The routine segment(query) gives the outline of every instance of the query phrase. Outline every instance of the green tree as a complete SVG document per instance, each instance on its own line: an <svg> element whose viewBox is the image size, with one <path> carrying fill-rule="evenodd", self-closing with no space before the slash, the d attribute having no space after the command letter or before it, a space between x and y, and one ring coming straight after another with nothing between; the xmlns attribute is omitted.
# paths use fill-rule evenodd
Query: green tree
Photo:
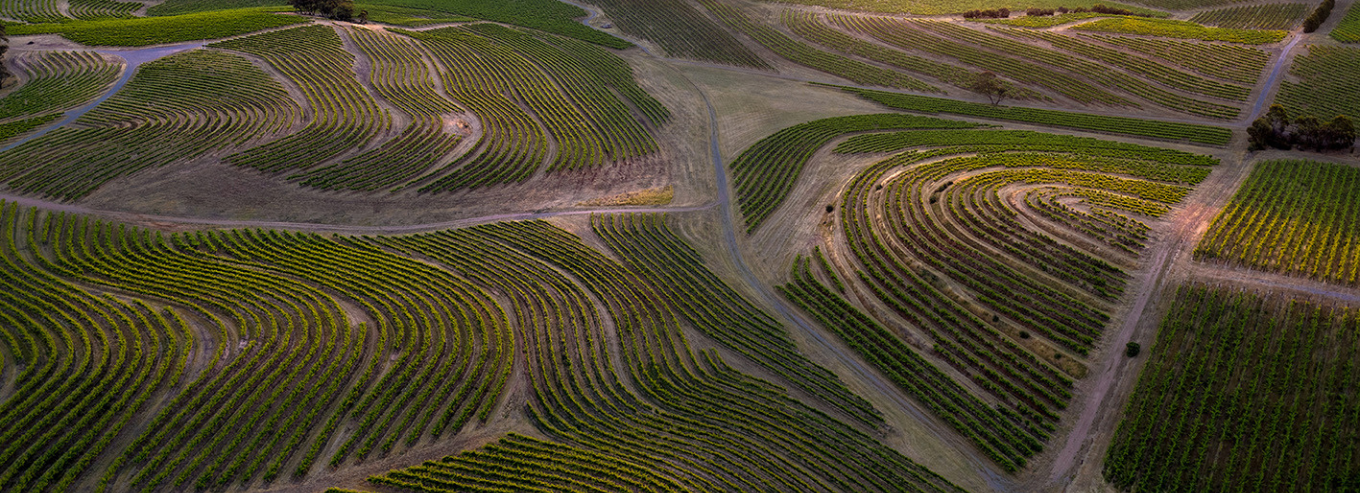
<svg viewBox="0 0 1360 493"><path fill-rule="evenodd" d="M9 79L11 75L8 68L4 63L4 59L9 47L8 42L8 38L5 24L0 24L0 85L2 85Z"/></svg>
<svg viewBox="0 0 1360 493"><path fill-rule="evenodd" d="M1345 149L1352 148L1357 138L1357 133L1353 121L1348 117L1344 115L1339 115L1325 125L1325 134L1326 146L1331 149Z"/></svg>
<svg viewBox="0 0 1360 493"><path fill-rule="evenodd" d="M349 0L343 0L341 1L331 1L332 5L329 14L330 17L337 20L348 21L353 19L355 11L354 3Z"/></svg>
<svg viewBox="0 0 1360 493"><path fill-rule="evenodd" d="M971 86L971 90L978 93L986 95L993 105L996 106L1006 97L1009 91L1009 87L1000 80L997 75L989 71L985 71L979 74Z"/></svg>
<svg viewBox="0 0 1360 493"><path fill-rule="evenodd" d="M1295 129L1293 133L1293 139L1295 144L1304 149L1320 150L1322 146L1321 138L1324 131L1323 123L1317 118L1312 116L1305 116L1297 119L1295 123Z"/></svg>

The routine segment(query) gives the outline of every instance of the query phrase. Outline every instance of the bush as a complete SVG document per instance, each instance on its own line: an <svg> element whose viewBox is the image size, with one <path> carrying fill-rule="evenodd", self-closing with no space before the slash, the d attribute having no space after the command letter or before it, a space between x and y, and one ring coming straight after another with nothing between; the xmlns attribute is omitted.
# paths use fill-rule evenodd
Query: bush
<svg viewBox="0 0 1360 493"><path fill-rule="evenodd" d="M1141 346L1135 342L1130 342L1126 344L1126 355L1131 358L1135 357L1139 355L1141 350Z"/></svg>
<svg viewBox="0 0 1360 493"><path fill-rule="evenodd" d="M1051 16L1055 14L1055 9L1031 8L1026 10L1026 16Z"/></svg>

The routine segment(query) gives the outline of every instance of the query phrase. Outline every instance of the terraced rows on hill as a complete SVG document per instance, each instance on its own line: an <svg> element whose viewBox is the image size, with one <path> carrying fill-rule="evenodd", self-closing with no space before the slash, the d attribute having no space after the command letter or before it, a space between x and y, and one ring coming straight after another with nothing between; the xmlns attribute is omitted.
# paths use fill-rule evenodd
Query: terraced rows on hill
<svg viewBox="0 0 1360 493"><path fill-rule="evenodd" d="M22 85L0 100L0 122L69 110L89 102L108 90L118 77L122 64L110 60L96 53L75 51L25 52L13 57L12 63L18 67L26 79Z"/></svg>
<svg viewBox="0 0 1360 493"><path fill-rule="evenodd" d="M600 491L632 491L640 484L652 484L660 491L781 490L813 491L880 490L961 491L942 478L875 442L872 438L790 398L782 389L736 371L714 351L695 351L681 331L682 320L702 316L694 306L674 299L676 292L653 288L655 277L620 265L563 230L541 222L497 224L435 234L381 240L394 248L426 254L509 294L522 321L533 397L526 409L537 430L562 445L547 444L513 435L482 448L369 479L374 483L418 491L468 490L473 491L578 488ZM619 220L604 218L594 222L597 234L616 236L610 248L619 254L644 246L633 242L668 241L662 229L617 230ZM604 342L617 336L622 359L613 358Z"/></svg>
<svg viewBox="0 0 1360 493"><path fill-rule="evenodd" d="M836 417L794 399L783 388L741 373L715 351L691 349L681 328L692 325L854 420L873 427L882 422L877 412L830 373L798 355L779 324L716 278L661 216L599 216L592 227L624 265L585 245L577 236L544 222L506 223L403 237L344 237L254 229L167 234L65 213L53 213L0 203L0 257L5 260L0 293L0 373L17 376L0 409L7 446L0 453L0 486L7 490L60 491L80 485L97 489L176 490L259 485L307 475L323 461L333 467L402 453L445 439L488 418L513 380L524 379L531 390L525 411L540 438L511 434L477 451L372 478L375 483L418 489L534 489L568 482L610 492L647 484L665 491L746 489L963 491ZM657 254L674 260L658 270Z"/></svg>
<svg viewBox="0 0 1360 493"><path fill-rule="evenodd" d="M838 335L857 352L1006 470L1020 470L1053 434L1072 395L1072 385L1087 372L1085 361L1109 322L1111 308L1128 287L1129 278L1161 216L1165 215L1205 178L1216 159L1168 149L1033 132L978 129L878 131L848 138L834 150L839 153L898 153L856 175L840 197L837 240L808 259L795 261L791 282L780 288L784 295Z"/></svg>
<svg viewBox="0 0 1360 493"><path fill-rule="evenodd" d="M288 131L302 110L289 98L283 86L243 58L214 50L197 50L146 63L121 91L71 124L0 154L0 177L9 187L27 193L68 200L82 198L107 182L145 169L178 163L212 153L244 148Z"/></svg>
<svg viewBox="0 0 1360 493"><path fill-rule="evenodd" d="M316 25L273 31L226 41L143 65L126 89L77 122L0 155L0 177L18 190L64 200L81 199L111 180L149 168L220 156L225 161L319 189L374 192L410 189L433 193L524 181L540 171L556 173L641 162L660 151L652 133L669 119L669 110L636 84L630 65L608 51L578 40L543 34L533 35L491 23L422 32L382 31L344 28L344 39L332 26ZM61 109L92 98L117 75L117 66L92 53L58 53L25 56L21 65L33 71L32 79L0 103L1 119ZM284 85L236 54L259 59L283 75L304 99L301 106L286 94ZM372 93L356 76L358 56L372 66L367 74ZM53 119L48 118L10 125L16 134ZM480 132L479 141L460 148L462 138ZM222 104L205 106L203 98L216 96ZM382 106L379 98L401 114L396 117Z"/></svg>

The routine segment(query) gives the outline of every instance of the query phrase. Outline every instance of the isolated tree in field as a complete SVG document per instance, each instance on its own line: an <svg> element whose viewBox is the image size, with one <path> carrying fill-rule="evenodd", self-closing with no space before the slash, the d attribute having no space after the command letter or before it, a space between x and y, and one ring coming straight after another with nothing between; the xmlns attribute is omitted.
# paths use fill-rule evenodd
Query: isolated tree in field
<svg viewBox="0 0 1360 493"><path fill-rule="evenodd" d="M367 10L361 10L358 15L357 18L358 23L363 24L367 24L369 21L369 14Z"/></svg>
<svg viewBox="0 0 1360 493"><path fill-rule="evenodd" d="M984 71L978 75L971 88L974 92L985 94L994 106L999 105L1002 100L1006 97L1009 91L1009 87L1002 82L995 74L989 71Z"/></svg>

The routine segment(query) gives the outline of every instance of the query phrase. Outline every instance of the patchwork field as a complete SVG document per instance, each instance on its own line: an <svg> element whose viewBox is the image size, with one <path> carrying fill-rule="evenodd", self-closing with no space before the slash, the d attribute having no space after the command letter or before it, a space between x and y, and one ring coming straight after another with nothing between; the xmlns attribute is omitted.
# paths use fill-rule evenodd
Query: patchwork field
<svg viewBox="0 0 1360 493"><path fill-rule="evenodd" d="M375 493L553 491L1017 492L1350 491L1357 487L1355 329L1360 300L1355 135L1356 2L1090 1L632 0L302 0L0 1L0 23L8 37L0 90L0 491Z"/></svg>

